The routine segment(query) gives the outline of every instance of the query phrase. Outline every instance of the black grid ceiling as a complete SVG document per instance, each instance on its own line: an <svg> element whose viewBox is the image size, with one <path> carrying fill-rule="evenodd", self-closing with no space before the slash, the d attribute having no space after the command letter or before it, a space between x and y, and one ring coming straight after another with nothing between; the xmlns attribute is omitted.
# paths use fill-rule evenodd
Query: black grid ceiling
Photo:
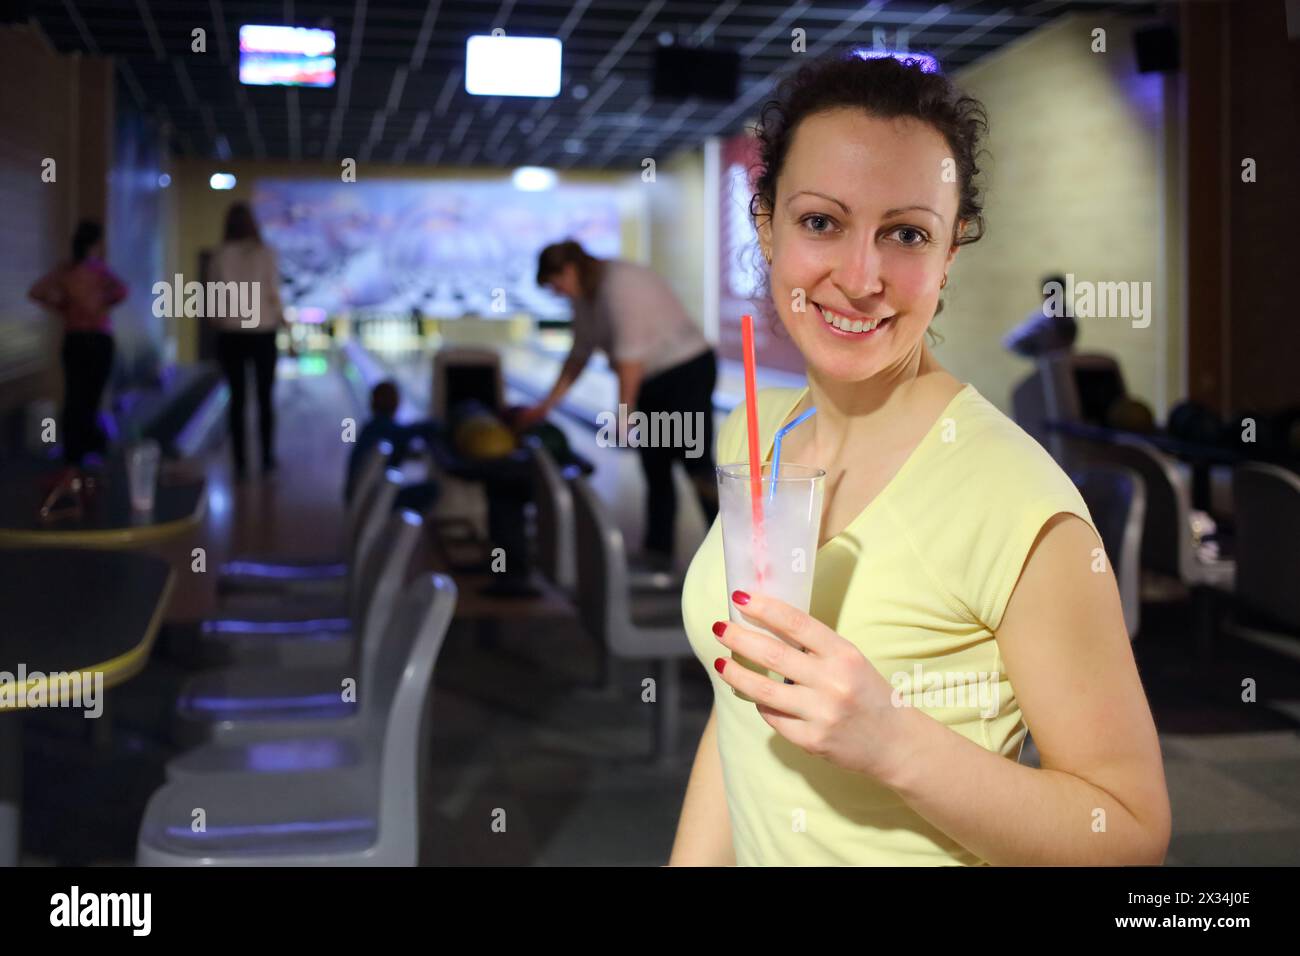
<svg viewBox="0 0 1300 956"><path fill-rule="evenodd" d="M130 94L168 126L173 152L190 157L312 160L354 157L358 162L639 169L644 157L664 157L713 135L734 133L754 114L779 77L811 55L852 43L871 44L874 28L909 31L909 49L934 52L948 72L970 63L1054 19L1072 13L1153 17L1159 4L1137 0L1034 0L1030 2L955 1L942 5L884 0L867 3L797 0L789 4L732 0L429 0L340 0L312 3L270 0L34 0L32 14L57 50L113 56ZM564 41L562 93L553 99L471 96L463 90L465 38L500 27L508 34L560 37ZM333 89L248 87L237 81L238 28L247 22L330 28L336 32L338 79ZM741 51L741 94L733 104L702 101L654 102L650 96L653 48L668 37L675 43ZM207 53L191 53L192 29L207 30ZM791 30L806 30L807 53L791 52Z"/></svg>

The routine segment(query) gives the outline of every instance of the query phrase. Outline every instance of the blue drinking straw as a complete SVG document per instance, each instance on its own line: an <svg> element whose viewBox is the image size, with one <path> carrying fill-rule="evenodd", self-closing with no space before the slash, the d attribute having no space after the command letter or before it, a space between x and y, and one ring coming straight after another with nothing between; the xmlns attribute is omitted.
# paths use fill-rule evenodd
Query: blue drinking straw
<svg viewBox="0 0 1300 956"><path fill-rule="evenodd" d="M773 461L769 492L769 504L774 500L776 481L779 471L782 441L785 435L795 427L800 424L816 412L816 407L811 407L777 432L774 443Z"/></svg>

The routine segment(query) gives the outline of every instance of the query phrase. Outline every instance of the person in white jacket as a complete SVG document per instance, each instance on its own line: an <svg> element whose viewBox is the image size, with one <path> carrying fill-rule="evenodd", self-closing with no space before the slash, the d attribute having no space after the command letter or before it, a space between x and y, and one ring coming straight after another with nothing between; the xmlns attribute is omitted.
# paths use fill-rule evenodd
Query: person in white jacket
<svg viewBox="0 0 1300 956"><path fill-rule="evenodd" d="M247 204L240 202L231 205L226 215L223 242L210 259L208 281L246 283L257 293L256 321L251 323L242 315L208 316L217 330L217 357L230 387L229 422L236 476L242 480L246 474L245 441L245 376L247 362L252 361L256 385L263 474L275 471L274 411L273 388L277 358L276 331L285 324L279 285L278 261L274 250L263 242L255 217Z"/></svg>

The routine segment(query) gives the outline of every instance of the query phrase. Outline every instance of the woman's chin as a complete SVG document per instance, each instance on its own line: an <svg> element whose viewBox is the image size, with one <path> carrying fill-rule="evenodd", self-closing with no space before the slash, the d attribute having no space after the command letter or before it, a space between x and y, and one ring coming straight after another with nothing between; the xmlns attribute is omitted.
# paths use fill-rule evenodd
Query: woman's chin
<svg viewBox="0 0 1300 956"><path fill-rule="evenodd" d="M835 383L852 384L868 380L881 371L881 366L875 361L850 360L840 356L812 355L805 353L805 361L809 374L815 374L820 381L827 383Z"/></svg>
<svg viewBox="0 0 1300 956"><path fill-rule="evenodd" d="M862 381L870 378L888 364L883 355L873 354L853 354L858 350L827 348L825 342L813 342L801 350L809 372L815 371L821 380L849 383Z"/></svg>
<svg viewBox="0 0 1300 956"><path fill-rule="evenodd" d="M851 340L841 344L839 333L830 342L823 332L815 336L801 338L797 343L809 374L816 374L823 382L856 383L865 381L898 364L911 349L904 349L904 355L899 355L897 335L891 336L895 341L858 342ZM883 330L886 334L902 331L894 329ZM880 344L892 347L880 348Z"/></svg>

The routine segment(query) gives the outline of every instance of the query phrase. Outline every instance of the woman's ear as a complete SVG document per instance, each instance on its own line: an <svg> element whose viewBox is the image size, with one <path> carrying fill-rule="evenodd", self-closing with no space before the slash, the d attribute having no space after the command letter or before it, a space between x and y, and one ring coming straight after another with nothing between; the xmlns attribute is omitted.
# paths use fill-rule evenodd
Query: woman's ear
<svg viewBox="0 0 1300 956"><path fill-rule="evenodd" d="M755 217L756 221L756 231L760 246L760 250L764 258L770 263L773 256L771 219L770 215L760 209Z"/></svg>
<svg viewBox="0 0 1300 956"><path fill-rule="evenodd" d="M968 224L968 220L960 220L957 225L953 242L946 257L944 269L945 273L947 273L960 249L958 242L963 235Z"/></svg>

